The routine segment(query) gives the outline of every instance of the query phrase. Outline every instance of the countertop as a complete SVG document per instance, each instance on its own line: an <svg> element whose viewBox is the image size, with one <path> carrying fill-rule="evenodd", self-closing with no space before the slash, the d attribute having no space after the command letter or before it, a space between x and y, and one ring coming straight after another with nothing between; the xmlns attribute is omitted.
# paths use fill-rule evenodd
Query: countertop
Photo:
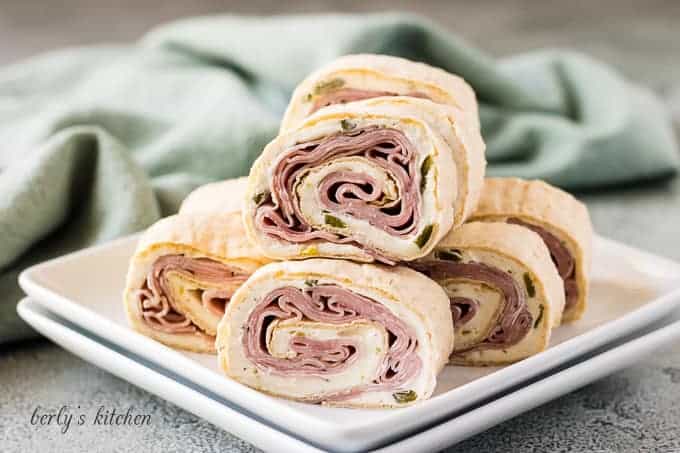
<svg viewBox="0 0 680 453"><path fill-rule="evenodd" d="M227 2L200 0L193 2L166 1L122 2L96 8L84 0L72 0L56 6L23 2L0 5L0 64L63 45L129 39L139 36L149 26L178 16L223 11L249 13L357 10L410 9L430 16L497 56L540 47L574 47L612 64L631 79L656 89L674 114L676 133L680 131L680 2L668 1L632 2L549 2L443 2L419 1L417 7L374 0L362 3L294 1L275 6L263 1ZM79 359L47 341L41 340L0 346L0 452L188 452L250 452L256 450L247 443L182 410ZM451 452L539 451L562 452L630 452L647 451L680 452L680 345L675 345L635 365L502 424L451 448ZM673 259L680 260L680 179L594 193L576 194L588 204L597 233ZM67 405L93 415L99 406L134 409L151 415L150 426L99 426L86 430L73 428L63 435L56 426L32 426L29 419L37 405L50 410ZM76 20L76 11L89 20Z"/></svg>

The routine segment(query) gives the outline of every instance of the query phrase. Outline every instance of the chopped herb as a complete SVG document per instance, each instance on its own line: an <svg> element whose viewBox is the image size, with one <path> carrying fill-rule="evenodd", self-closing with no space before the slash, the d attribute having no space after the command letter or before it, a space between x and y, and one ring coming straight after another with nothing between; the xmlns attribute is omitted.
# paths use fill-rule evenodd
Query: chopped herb
<svg viewBox="0 0 680 453"><path fill-rule="evenodd" d="M304 281L305 285L311 287L315 286L318 284L318 280L316 279L309 279Z"/></svg>
<svg viewBox="0 0 680 453"><path fill-rule="evenodd" d="M347 226L343 221L329 214L325 214L324 216L324 220L326 224L336 228L346 228Z"/></svg>
<svg viewBox="0 0 680 453"><path fill-rule="evenodd" d="M450 249L448 250L439 250L435 252L435 257L440 260L459 262L462 261L462 251L455 249Z"/></svg>
<svg viewBox="0 0 680 453"><path fill-rule="evenodd" d="M325 94L324 93L335 90L345 85L345 80L337 78L326 81L319 82L314 88L313 93L315 95Z"/></svg>
<svg viewBox="0 0 680 453"><path fill-rule="evenodd" d="M417 394L416 392L412 390L407 390L409 391L401 391L393 393L394 400L398 403L402 404L411 402L416 400L417 398Z"/></svg>
<svg viewBox="0 0 680 453"><path fill-rule="evenodd" d="M253 196L253 200L256 205L257 206L258 206L264 202L268 195L268 193L266 192L261 192Z"/></svg>
<svg viewBox="0 0 680 453"><path fill-rule="evenodd" d="M356 128L357 127L356 123L353 122L347 119L342 119L340 123L343 131L350 131Z"/></svg>
<svg viewBox="0 0 680 453"><path fill-rule="evenodd" d="M533 325L534 329L537 328L541 321L544 313L544 307L543 305L539 305L539 315Z"/></svg>
<svg viewBox="0 0 680 453"><path fill-rule="evenodd" d="M382 352L382 349L380 347L376 347L375 353L376 352L378 354Z"/></svg>
<svg viewBox="0 0 680 453"><path fill-rule="evenodd" d="M434 229L434 225L431 224L426 226L418 237L416 238L415 243L421 249L427 244L431 237Z"/></svg>
<svg viewBox="0 0 680 453"><path fill-rule="evenodd" d="M421 175L420 188L422 192L425 189L427 180L426 181L426 176L427 176L432 166L433 162L432 156L428 155L423 162L421 166Z"/></svg>
<svg viewBox="0 0 680 453"><path fill-rule="evenodd" d="M532 281L530 276L528 273L524 273L523 277L527 292L528 296L530 297L534 297L535 295L535 288Z"/></svg>

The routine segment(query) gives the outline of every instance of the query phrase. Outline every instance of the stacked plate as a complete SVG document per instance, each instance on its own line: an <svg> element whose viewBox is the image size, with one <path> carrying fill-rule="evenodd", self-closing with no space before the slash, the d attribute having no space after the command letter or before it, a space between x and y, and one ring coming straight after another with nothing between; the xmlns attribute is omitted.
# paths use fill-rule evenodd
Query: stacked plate
<svg viewBox="0 0 680 453"><path fill-rule="evenodd" d="M120 300L128 264L136 244L136 237L129 237L34 266L23 273L19 282L30 298L23 300L17 308L21 317L44 335L73 353L225 429L265 450L306 452L325 451L352 452L365 450L392 452L435 451L460 441L512 417L631 364L639 358L680 338L680 264L626 246L600 237L596 238L590 303L586 317L554 331L549 349L530 358L505 367L447 367L439 377L437 391L431 399L400 410L365 410L332 408L292 402L264 395L224 377L212 356L173 350L135 332L128 327Z"/></svg>

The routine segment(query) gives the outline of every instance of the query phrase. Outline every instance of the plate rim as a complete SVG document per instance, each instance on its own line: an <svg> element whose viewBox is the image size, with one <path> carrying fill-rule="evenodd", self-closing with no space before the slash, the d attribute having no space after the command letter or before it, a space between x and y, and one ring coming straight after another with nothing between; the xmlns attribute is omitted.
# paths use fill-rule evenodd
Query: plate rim
<svg viewBox="0 0 680 453"><path fill-rule="evenodd" d="M428 451L440 450L481 433L503 422L613 373L632 365L640 357L660 346L668 345L680 338L680 318L670 323L624 341L555 373L537 379L525 387L514 390L451 419L442 421L430 427L393 442L382 445L371 451L375 453L400 453L413 451L415 447L426 447ZM295 450L304 453L317 453L322 451L304 439L299 439L268 424L237 411L206 395L191 388L181 381L177 381L133 358L114 350L94 339L36 310L33 304L47 312L52 313L42 302L26 297L17 304L17 312L25 321L33 326L36 318L44 324L57 325L56 329L48 326L52 335L57 329L63 332L57 334L77 337L82 348L82 339L106 350L102 355L114 355L120 357L129 367L128 361L144 369L146 374L152 373L152 377L170 380L174 388L179 387L179 391L168 391L166 396L163 391L157 391L158 386L150 388L98 364L72 350L39 329L48 338L61 347L91 363L182 408L240 438L263 448L262 439L271 436L279 449L283 446L279 442L288 442L294 444ZM225 417L236 420L241 423L216 423L215 418L199 413L194 409L196 398L208 398L215 417ZM177 401L177 395L184 392L192 396L190 404ZM245 426L252 424L258 430L257 435L242 434ZM615 364L605 368L600 364L608 359ZM429 446L423 445L428 437ZM262 430L266 431L266 436L262 436ZM162 370L170 372L160 365Z"/></svg>

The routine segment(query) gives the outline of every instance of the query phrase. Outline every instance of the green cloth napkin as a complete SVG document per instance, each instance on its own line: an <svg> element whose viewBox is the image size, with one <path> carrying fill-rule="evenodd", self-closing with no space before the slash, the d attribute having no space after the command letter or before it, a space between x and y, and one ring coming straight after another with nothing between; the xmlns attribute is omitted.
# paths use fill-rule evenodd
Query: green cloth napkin
<svg viewBox="0 0 680 453"><path fill-rule="evenodd" d="M361 52L391 54L427 62L463 76L475 88L480 102L484 138L488 146L489 174L542 178L569 189L593 188L670 176L678 170L678 155L669 123L658 101L647 91L629 84L606 66L574 52L546 50L496 61L448 32L419 17L398 14L357 16L343 15L260 18L232 16L190 19L160 27L133 45L81 48L47 54L0 70L0 292L0 343L35 335L15 315L15 304L21 294L16 283L17 273L26 266L49 257L132 233L175 211L183 197L195 187L208 182L246 174L253 160L277 131L279 121L293 87L312 70L340 55Z"/></svg>

